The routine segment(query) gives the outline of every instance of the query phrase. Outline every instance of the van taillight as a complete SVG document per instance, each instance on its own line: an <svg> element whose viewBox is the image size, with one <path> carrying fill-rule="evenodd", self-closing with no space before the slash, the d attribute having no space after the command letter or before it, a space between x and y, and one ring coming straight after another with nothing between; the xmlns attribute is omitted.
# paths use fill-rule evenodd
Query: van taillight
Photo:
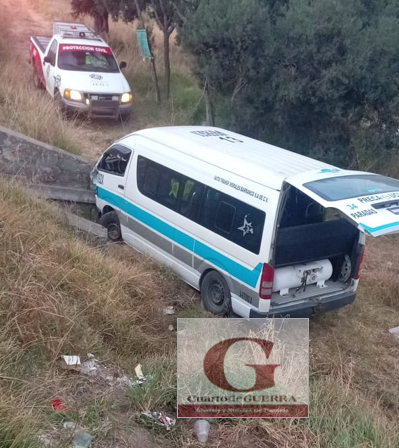
<svg viewBox="0 0 399 448"><path fill-rule="evenodd" d="M261 276L260 288L259 293L260 298L263 299L270 300L272 297L272 289L274 277L274 268L268 264L264 263Z"/></svg>
<svg viewBox="0 0 399 448"><path fill-rule="evenodd" d="M355 278L357 281L360 277L360 272L362 265L364 257L364 252L365 254L364 246L360 255L358 263L357 270Z"/></svg>

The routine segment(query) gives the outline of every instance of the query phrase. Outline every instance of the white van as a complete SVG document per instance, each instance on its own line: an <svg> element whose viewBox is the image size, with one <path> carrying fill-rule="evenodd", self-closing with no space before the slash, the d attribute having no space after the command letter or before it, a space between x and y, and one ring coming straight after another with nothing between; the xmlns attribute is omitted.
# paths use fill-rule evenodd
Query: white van
<svg viewBox="0 0 399 448"><path fill-rule="evenodd" d="M365 233L376 236L399 231L399 181L371 173L342 170L312 159L223 129L208 127L166 127L139 131L122 138L106 151L93 169L92 176L96 191L97 206L101 214L100 223L107 227L110 240L122 239L129 245L171 267L185 281L200 292L205 309L217 314L227 314L231 311L244 317L287 316L303 317L341 307L354 301L365 244Z"/></svg>

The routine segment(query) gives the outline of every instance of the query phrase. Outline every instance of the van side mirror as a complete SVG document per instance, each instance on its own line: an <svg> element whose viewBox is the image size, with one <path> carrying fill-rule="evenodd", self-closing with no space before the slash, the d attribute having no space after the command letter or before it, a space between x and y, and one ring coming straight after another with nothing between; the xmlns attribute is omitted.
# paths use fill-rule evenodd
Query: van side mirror
<svg viewBox="0 0 399 448"><path fill-rule="evenodd" d="M120 69L123 69L127 67L127 63L125 61L121 61L120 66L119 64Z"/></svg>
<svg viewBox="0 0 399 448"><path fill-rule="evenodd" d="M45 56L43 61L44 63L48 63L52 65L53 65L53 62L52 57L47 55L48 56Z"/></svg>

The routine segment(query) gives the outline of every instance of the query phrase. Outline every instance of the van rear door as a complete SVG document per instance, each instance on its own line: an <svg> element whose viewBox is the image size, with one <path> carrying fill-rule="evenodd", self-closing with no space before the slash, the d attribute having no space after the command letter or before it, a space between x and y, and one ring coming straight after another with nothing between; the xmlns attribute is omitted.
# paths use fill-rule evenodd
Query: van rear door
<svg viewBox="0 0 399 448"><path fill-rule="evenodd" d="M295 187L319 203L325 208L331 208L339 210L347 219L365 233L376 237L382 235L399 232L399 180L371 173L333 169L326 169L318 172L302 174L286 179L286 182Z"/></svg>

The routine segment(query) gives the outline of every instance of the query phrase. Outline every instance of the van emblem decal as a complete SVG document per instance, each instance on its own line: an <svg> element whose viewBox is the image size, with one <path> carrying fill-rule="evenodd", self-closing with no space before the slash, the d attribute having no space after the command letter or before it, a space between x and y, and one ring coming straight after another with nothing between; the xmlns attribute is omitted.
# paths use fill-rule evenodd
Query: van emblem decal
<svg viewBox="0 0 399 448"><path fill-rule="evenodd" d="M341 171L340 169L334 168L324 168L319 172L320 174L325 173L336 173Z"/></svg>
<svg viewBox="0 0 399 448"><path fill-rule="evenodd" d="M92 74L91 73L90 78L98 80L102 80L104 78L100 75L94 74Z"/></svg>
<svg viewBox="0 0 399 448"><path fill-rule="evenodd" d="M244 220L244 222L242 226L237 228L237 230L239 230L243 232L243 237L245 237L245 235L249 233L253 234L253 230L252 223L249 223L247 220L247 216L249 215L245 215Z"/></svg>

